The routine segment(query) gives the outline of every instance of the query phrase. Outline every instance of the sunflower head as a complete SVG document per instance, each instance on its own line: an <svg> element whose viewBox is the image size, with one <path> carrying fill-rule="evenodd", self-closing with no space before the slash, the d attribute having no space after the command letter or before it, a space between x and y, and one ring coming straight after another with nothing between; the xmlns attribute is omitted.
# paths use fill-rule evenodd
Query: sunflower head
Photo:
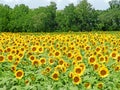
<svg viewBox="0 0 120 90"><path fill-rule="evenodd" d="M23 79L21 78L25 75L24 74L23 70L19 70L15 72L15 75L17 79Z"/></svg>
<svg viewBox="0 0 120 90"><path fill-rule="evenodd" d="M36 52L37 50L37 46L32 46L31 49L32 52Z"/></svg>
<svg viewBox="0 0 120 90"><path fill-rule="evenodd" d="M81 83L81 79L79 75L74 75L73 78L73 84L77 85Z"/></svg>
<svg viewBox="0 0 120 90"><path fill-rule="evenodd" d="M82 62L82 56L80 55L76 55L75 58L76 61L78 62Z"/></svg>
<svg viewBox="0 0 120 90"><path fill-rule="evenodd" d="M64 60L63 59L59 59L58 63L60 64L58 65L63 65L64 64Z"/></svg>
<svg viewBox="0 0 120 90"><path fill-rule="evenodd" d="M33 55L30 55L29 60L33 61L34 60L37 58Z"/></svg>
<svg viewBox="0 0 120 90"><path fill-rule="evenodd" d="M111 53L111 57L114 59L118 58L117 57L117 53L118 52L114 51Z"/></svg>
<svg viewBox="0 0 120 90"><path fill-rule="evenodd" d="M82 67L76 66L74 69L75 74L79 75L80 77L83 73Z"/></svg>
<svg viewBox="0 0 120 90"><path fill-rule="evenodd" d="M108 76L109 75L109 71L106 67L102 66L102 68L101 66L98 72L101 78L102 77L103 78Z"/></svg>
<svg viewBox="0 0 120 90"><path fill-rule="evenodd" d="M9 54L8 53L7 58L9 62L13 62L14 56L13 54Z"/></svg>
<svg viewBox="0 0 120 90"><path fill-rule="evenodd" d="M0 55L0 63L5 61L5 59L3 55Z"/></svg>
<svg viewBox="0 0 120 90"><path fill-rule="evenodd" d="M49 66L45 68L45 72L49 73L51 70L51 68Z"/></svg>
<svg viewBox="0 0 120 90"><path fill-rule="evenodd" d="M67 55L68 58L73 58L73 56L72 52L68 52Z"/></svg>
<svg viewBox="0 0 120 90"><path fill-rule="evenodd" d="M39 60L33 60L32 63L32 65L38 67L40 64Z"/></svg>
<svg viewBox="0 0 120 90"><path fill-rule="evenodd" d="M55 71L52 75L52 79L54 80L58 80L59 78L59 72Z"/></svg>
<svg viewBox="0 0 120 90"><path fill-rule="evenodd" d="M120 65L116 65L114 68L114 69L116 72L120 71Z"/></svg>
<svg viewBox="0 0 120 90"><path fill-rule="evenodd" d="M89 64L94 64L96 61L96 57L94 56L90 56L89 60L88 61Z"/></svg>
<svg viewBox="0 0 120 90"><path fill-rule="evenodd" d="M61 56L61 52L57 50L55 50L54 55L57 59L58 58Z"/></svg>
<svg viewBox="0 0 120 90"><path fill-rule="evenodd" d="M62 66L62 72L65 73L67 69L66 68L65 66Z"/></svg>
<svg viewBox="0 0 120 90"><path fill-rule="evenodd" d="M86 89L90 89L91 85L89 82L85 82L87 83L84 83L84 85Z"/></svg>
<svg viewBox="0 0 120 90"><path fill-rule="evenodd" d="M80 63L79 66L80 67L82 68L82 71L85 71L86 67L84 63Z"/></svg>
<svg viewBox="0 0 120 90"><path fill-rule="evenodd" d="M41 65L46 64L46 58L40 58L40 63Z"/></svg>
<svg viewBox="0 0 120 90"><path fill-rule="evenodd" d="M99 61L100 63L104 63L106 59L105 58L103 55L99 57Z"/></svg>
<svg viewBox="0 0 120 90"><path fill-rule="evenodd" d="M48 60L50 65L53 65L55 60L53 58L49 58Z"/></svg>
<svg viewBox="0 0 120 90"><path fill-rule="evenodd" d="M74 72L70 72L69 75L70 78L73 78L74 74Z"/></svg>
<svg viewBox="0 0 120 90"><path fill-rule="evenodd" d="M100 66L100 64L99 63L95 63L93 66L94 70L97 71L99 70Z"/></svg>
<svg viewBox="0 0 120 90"><path fill-rule="evenodd" d="M37 49L39 53L43 53L44 51L44 47L43 46L39 46Z"/></svg>
<svg viewBox="0 0 120 90"><path fill-rule="evenodd" d="M16 65L14 65L11 67L11 71L14 72L16 71Z"/></svg>
<svg viewBox="0 0 120 90"><path fill-rule="evenodd" d="M117 63L120 64L120 55L118 55L117 58Z"/></svg>
<svg viewBox="0 0 120 90"><path fill-rule="evenodd" d="M103 88L103 84L104 83L100 82L97 84L97 88L102 89Z"/></svg>

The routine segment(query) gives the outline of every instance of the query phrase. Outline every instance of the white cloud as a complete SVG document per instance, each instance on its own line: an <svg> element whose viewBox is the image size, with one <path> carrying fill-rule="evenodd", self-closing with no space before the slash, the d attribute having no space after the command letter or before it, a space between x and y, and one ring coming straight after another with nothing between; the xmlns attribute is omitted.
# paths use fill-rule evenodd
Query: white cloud
<svg viewBox="0 0 120 90"><path fill-rule="evenodd" d="M21 1L19 0L2 0L6 3L19 3Z"/></svg>
<svg viewBox="0 0 120 90"><path fill-rule="evenodd" d="M103 0L107 3L112 0Z"/></svg>

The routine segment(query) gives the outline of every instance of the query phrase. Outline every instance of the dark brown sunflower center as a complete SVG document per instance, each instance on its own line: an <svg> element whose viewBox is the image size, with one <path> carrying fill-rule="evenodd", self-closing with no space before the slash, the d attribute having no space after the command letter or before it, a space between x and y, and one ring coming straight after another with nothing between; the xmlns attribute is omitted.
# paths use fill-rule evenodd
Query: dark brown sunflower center
<svg viewBox="0 0 120 90"><path fill-rule="evenodd" d="M4 58L1 56L0 57L0 61L3 61Z"/></svg>
<svg viewBox="0 0 120 90"><path fill-rule="evenodd" d="M81 73L81 69L79 68L77 68L76 71L76 73Z"/></svg>
<svg viewBox="0 0 120 90"><path fill-rule="evenodd" d="M106 75L106 71L105 70L101 70L101 75Z"/></svg>
<svg viewBox="0 0 120 90"><path fill-rule="evenodd" d="M74 79L74 82L78 82L79 80L78 76L77 78L76 76Z"/></svg>
<svg viewBox="0 0 120 90"><path fill-rule="evenodd" d="M21 77L22 76L22 72L17 72L17 77Z"/></svg>
<svg viewBox="0 0 120 90"><path fill-rule="evenodd" d="M59 56L59 52L57 52L56 51L55 56Z"/></svg>
<svg viewBox="0 0 120 90"><path fill-rule="evenodd" d="M53 75L53 79L54 77L55 79L59 77L58 76L56 73Z"/></svg>
<svg viewBox="0 0 120 90"><path fill-rule="evenodd" d="M90 62L94 62L96 60L94 58L90 58Z"/></svg>

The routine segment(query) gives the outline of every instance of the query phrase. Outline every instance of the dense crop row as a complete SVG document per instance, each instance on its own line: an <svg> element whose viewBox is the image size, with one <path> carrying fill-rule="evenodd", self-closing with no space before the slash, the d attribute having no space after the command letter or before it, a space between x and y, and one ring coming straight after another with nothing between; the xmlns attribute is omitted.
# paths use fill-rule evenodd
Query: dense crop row
<svg viewBox="0 0 120 90"><path fill-rule="evenodd" d="M49 34L49 33L34 34L34 35L30 33L28 34L16 33L1 33L0 36L0 89L11 90L65 90L99 90L97 89L106 90L119 90L120 88L120 80L119 82L120 76L120 39L119 37L120 33L119 33L98 32L100 33L53 33Z"/></svg>

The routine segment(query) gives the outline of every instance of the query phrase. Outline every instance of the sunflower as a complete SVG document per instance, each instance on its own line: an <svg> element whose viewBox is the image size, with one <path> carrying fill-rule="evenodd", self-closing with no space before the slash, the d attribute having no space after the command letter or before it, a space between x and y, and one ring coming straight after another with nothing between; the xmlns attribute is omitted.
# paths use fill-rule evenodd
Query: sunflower
<svg viewBox="0 0 120 90"><path fill-rule="evenodd" d="M100 52L101 50L100 46L99 48L98 46L96 49L96 52Z"/></svg>
<svg viewBox="0 0 120 90"><path fill-rule="evenodd" d="M17 79L23 79L21 78L25 75L24 74L23 70L19 70L15 72L15 75Z"/></svg>
<svg viewBox="0 0 120 90"><path fill-rule="evenodd" d="M20 57L16 55L15 57L15 61L16 61L20 62L21 58Z"/></svg>
<svg viewBox="0 0 120 90"><path fill-rule="evenodd" d="M107 55L105 55L105 63L108 63L109 59L109 56Z"/></svg>
<svg viewBox="0 0 120 90"><path fill-rule="evenodd" d="M70 72L69 75L70 78L73 78L74 74L73 72Z"/></svg>
<svg viewBox="0 0 120 90"><path fill-rule="evenodd" d="M73 58L73 56L72 52L69 51L67 54L68 59L69 58Z"/></svg>
<svg viewBox="0 0 120 90"><path fill-rule="evenodd" d="M117 63L120 64L120 55L117 55Z"/></svg>
<svg viewBox="0 0 120 90"><path fill-rule="evenodd" d="M43 53L44 51L44 47L43 46L39 46L38 45L37 50L39 53Z"/></svg>
<svg viewBox="0 0 120 90"><path fill-rule="evenodd" d="M59 72L55 71L52 75L52 79L54 80L58 80L59 78Z"/></svg>
<svg viewBox="0 0 120 90"><path fill-rule="evenodd" d="M67 46L63 46L62 49L62 51L66 52L68 50Z"/></svg>
<svg viewBox="0 0 120 90"><path fill-rule="evenodd" d="M100 64L99 63L95 63L94 65L93 63L93 67L95 71L98 71L100 67Z"/></svg>
<svg viewBox="0 0 120 90"><path fill-rule="evenodd" d="M19 52L18 56L22 59L24 56L24 52Z"/></svg>
<svg viewBox="0 0 120 90"><path fill-rule="evenodd" d="M6 50L7 52L11 52L11 47L7 47Z"/></svg>
<svg viewBox="0 0 120 90"><path fill-rule="evenodd" d="M73 60L72 63L72 65L78 65L78 62L75 60Z"/></svg>
<svg viewBox="0 0 120 90"><path fill-rule="evenodd" d="M40 58L40 63L41 65L46 64L46 58Z"/></svg>
<svg viewBox="0 0 120 90"><path fill-rule="evenodd" d="M0 46L0 53L4 52L3 51L3 50Z"/></svg>
<svg viewBox="0 0 120 90"><path fill-rule="evenodd" d="M102 89L103 88L103 84L104 83L100 82L97 84L97 88Z"/></svg>
<svg viewBox="0 0 120 90"><path fill-rule="evenodd" d="M59 59L58 63L60 64L58 65L63 65L64 64L64 60L63 59Z"/></svg>
<svg viewBox="0 0 120 90"><path fill-rule="evenodd" d="M87 83L84 83L84 85L86 89L90 89L91 85L89 82L85 82Z"/></svg>
<svg viewBox="0 0 120 90"><path fill-rule="evenodd" d="M74 69L75 74L79 75L80 76L83 74L82 67L76 66Z"/></svg>
<svg viewBox="0 0 120 90"><path fill-rule="evenodd" d="M21 47L20 50L22 52L26 51L25 50L25 47Z"/></svg>
<svg viewBox="0 0 120 90"><path fill-rule="evenodd" d="M13 62L14 57L13 54L9 54L8 53L7 58L9 62Z"/></svg>
<svg viewBox="0 0 120 90"><path fill-rule="evenodd" d="M73 84L77 85L81 83L81 79L79 75L74 75L73 78Z"/></svg>
<svg viewBox="0 0 120 90"><path fill-rule="evenodd" d="M5 59L3 55L0 55L0 63L5 61Z"/></svg>
<svg viewBox="0 0 120 90"><path fill-rule="evenodd" d="M29 60L33 61L34 60L37 58L33 55L30 55Z"/></svg>
<svg viewBox="0 0 120 90"><path fill-rule="evenodd" d="M86 51L90 50L91 47L90 46L86 46L84 47Z"/></svg>
<svg viewBox="0 0 120 90"><path fill-rule="evenodd" d="M54 69L56 70L54 71L58 71L62 70L62 65L57 65Z"/></svg>
<svg viewBox="0 0 120 90"><path fill-rule="evenodd" d="M55 60L53 58L49 58L48 60L50 65L53 65Z"/></svg>
<svg viewBox="0 0 120 90"><path fill-rule="evenodd" d="M62 71L64 74L67 70L65 66L62 66Z"/></svg>
<svg viewBox="0 0 120 90"><path fill-rule="evenodd" d="M57 50L55 50L54 55L55 57L59 58L61 56L61 52Z"/></svg>
<svg viewBox="0 0 120 90"><path fill-rule="evenodd" d="M51 69L49 66L45 68L45 72L48 73L52 70Z"/></svg>
<svg viewBox="0 0 120 90"><path fill-rule="evenodd" d="M16 49L13 49L9 52L12 54L16 54Z"/></svg>
<svg viewBox="0 0 120 90"><path fill-rule="evenodd" d="M28 56L26 57L30 57L32 54L32 52L31 51L27 51L26 55Z"/></svg>
<svg viewBox="0 0 120 90"><path fill-rule="evenodd" d="M99 61L100 63L104 63L105 61L105 57L103 55L99 57Z"/></svg>
<svg viewBox="0 0 120 90"><path fill-rule="evenodd" d="M82 62L82 56L80 55L76 55L75 58L76 61L78 62Z"/></svg>
<svg viewBox="0 0 120 90"><path fill-rule="evenodd" d="M79 66L80 67L82 68L82 71L85 71L86 67L84 63L80 63Z"/></svg>
<svg viewBox="0 0 120 90"><path fill-rule="evenodd" d="M97 54L98 58L103 55L101 54L103 53L98 52Z"/></svg>
<svg viewBox="0 0 120 90"><path fill-rule="evenodd" d="M100 68L98 72L101 78L102 77L103 78L108 76L109 74L109 70L104 66L100 67Z"/></svg>
<svg viewBox="0 0 120 90"><path fill-rule="evenodd" d="M120 65L116 65L114 68L114 69L117 73L120 69Z"/></svg>
<svg viewBox="0 0 120 90"><path fill-rule="evenodd" d="M25 83L26 85L29 84L29 80L25 80Z"/></svg>
<svg viewBox="0 0 120 90"><path fill-rule="evenodd" d="M117 56L117 52L115 51L113 51L110 56L114 59L116 59Z"/></svg>
<svg viewBox="0 0 120 90"><path fill-rule="evenodd" d="M32 46L31 49L32 52L36 52L37 50L37 46Z"/></svg>
<svg viewBox="0 0 120 90"><path fill-rule="evenodd" d="M40 64L39 60L33 60L32 63L32 65L38 67Z"/></svg>
<svg viewBox="0 0 120 90"><path fill-rule="evenodd" d="M12 64L16 66L18 65L20 61L16 61Z"/></svg>
<svg viewBox="0 0 120 90"><path fill-rule="evenodd" d="M13 72L16 72L16 65L13 65L11 68L12 73Z"/></svg>
<svg viewBox="0 0 120 90"><path fill-rule="evenodd" d="M94 64L96 61L96 57L94 56L90 56L88 60L89 65L90 64Z"/></svg>
<svg viewBox="0 0 120 90"><path fill-rule="evenodd" d="M50 52L48 54L49 58L51 56L53 56L53 54L54 53Z"/></svg>
<svg viewBox="0 0 120 90"><path fill-rule="evenodd" d="M67 67L66 68L70 67L70 64L66 62L64 62L63 66Z"/></svg>

